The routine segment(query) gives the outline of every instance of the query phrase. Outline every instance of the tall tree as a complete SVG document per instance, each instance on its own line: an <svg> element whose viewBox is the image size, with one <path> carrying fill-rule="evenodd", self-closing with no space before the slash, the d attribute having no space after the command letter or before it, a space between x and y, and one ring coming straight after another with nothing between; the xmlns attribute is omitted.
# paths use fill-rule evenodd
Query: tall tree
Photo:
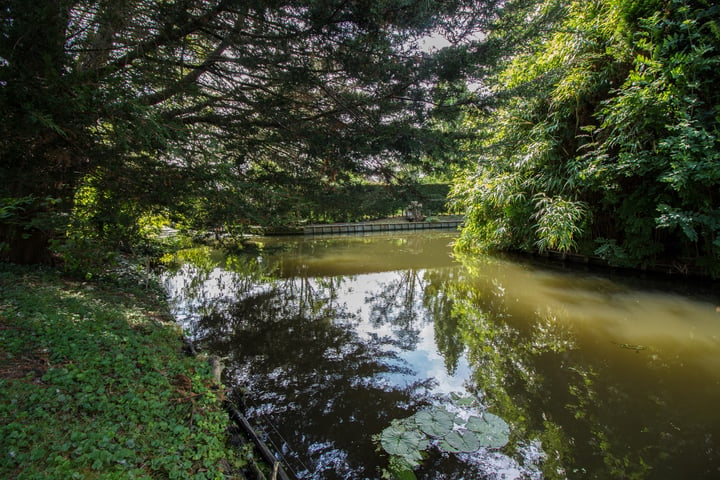
<svg viewBox="0 0 720 480"><path fill-rule="evenodd" d="M191 191L219 192L229 200L247 197L251 188L267 195L236 203L239 208L262 210L274 188L297 178L333 179L348 172L387 174L389 161L420 162L425 139L431 137L426 119L435 107L432 91L439 82L450 80L463 69L445 69L438 56L421 51L418 41L435 32L474 34L493 13L496 1L457 0L416 2L403 0L52 0L37 2L5 0L0 8L0 109L3 113L0 134L0 246L5 258L27 262L44 260L49 239L61 230L81 186L92 190L103 214L95 216L100 228L117 220L120 209L132 218L136 211L154 205L184 205Z"/></svg>

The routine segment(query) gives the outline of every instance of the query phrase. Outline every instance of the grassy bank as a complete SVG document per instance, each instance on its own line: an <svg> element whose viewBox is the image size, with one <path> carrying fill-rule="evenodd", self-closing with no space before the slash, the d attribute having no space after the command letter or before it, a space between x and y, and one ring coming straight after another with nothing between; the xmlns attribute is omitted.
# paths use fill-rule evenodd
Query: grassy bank
<svg viewBox="0 0 720 480"><path fill-rule="evenodd" d="M211 373L206 363L182 354L180 332L152 293L126 285L81 282L69 280L54 272L0 264L0 479L115 479L148 478L207 479L240 478L241 461L226 443L228 417L213 387Z"/></svg>

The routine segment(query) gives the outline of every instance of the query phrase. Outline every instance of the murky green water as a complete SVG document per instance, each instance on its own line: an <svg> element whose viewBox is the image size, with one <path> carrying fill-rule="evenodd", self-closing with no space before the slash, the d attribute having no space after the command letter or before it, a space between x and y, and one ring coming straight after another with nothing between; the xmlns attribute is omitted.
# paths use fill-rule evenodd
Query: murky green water
<svg viewBox="0 0 720 480"><path fill-rule="evenodd" d="M474 395L486 409L511 424L511 442L501 450L483 449L472 453L452 454L433 449L414 473L425 479L493 478L701 479L720 478L720 312L720 292L711 284L685 284L682 279L660 282L495 257L454 257L450 245L454 232L421 232L395 235L265 239L256 253L223 257L200 250L186 254L196 261L166 275L166 283L178 319L206 351L228 357L224 383L232 387L250 419L262 429L300 479L378 479L389 461L372 438L391 423L429 405L452 405L451 392Z"/></svg>

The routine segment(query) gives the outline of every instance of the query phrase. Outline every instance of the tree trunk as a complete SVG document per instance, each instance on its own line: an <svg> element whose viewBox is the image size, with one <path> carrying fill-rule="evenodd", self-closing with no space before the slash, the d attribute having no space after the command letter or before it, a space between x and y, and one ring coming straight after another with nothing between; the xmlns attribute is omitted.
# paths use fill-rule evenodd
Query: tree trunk
<svg viewBox="0 0 720 480"><path fill-rule="evenodd" d="M10 262L20 264L53 264L53 256L50 249L50 240L53 235L49 232L38 229L23 229L22 227L10 225L2 225L0 228L0 245L7 245L5 259Z"/></svg>

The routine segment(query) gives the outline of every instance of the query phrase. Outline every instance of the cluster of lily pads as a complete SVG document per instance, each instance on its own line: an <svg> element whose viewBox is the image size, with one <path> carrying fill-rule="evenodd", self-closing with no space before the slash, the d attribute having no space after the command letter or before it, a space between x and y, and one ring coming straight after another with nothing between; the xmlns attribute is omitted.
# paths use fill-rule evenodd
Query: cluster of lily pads
<svg viewBox="0 0 720 480"><path fill-rule="evenodd" d="M444 406L436 406L422 410L407 418L392 421L390 426L384 429L380 436L380 444L385 451L406 467L411 469L419 465L423 458L421 453L432 446L449 453L472 453L484 448L500 448L508 443L510 431L508 424L501 418L489 412L482 412L474 407L475 399L457 397L452 409L460 412L454 413Z"/></svg>

